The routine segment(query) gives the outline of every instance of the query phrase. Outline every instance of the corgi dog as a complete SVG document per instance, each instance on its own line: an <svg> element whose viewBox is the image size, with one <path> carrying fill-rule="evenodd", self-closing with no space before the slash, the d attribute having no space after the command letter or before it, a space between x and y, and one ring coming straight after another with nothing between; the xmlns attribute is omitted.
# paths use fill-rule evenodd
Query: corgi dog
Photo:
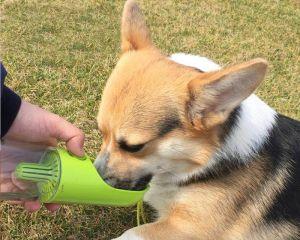
<svg viewBox="0 0 300 240"><path fill-rule="evenodd" d="M279 114L257 97L253 93L265 77L268 62L262 59L256 59L222 69L219 65L205 58L186 54L175 54L170 57L163 54L153 45L148 28L140 9L134 1L130 0L125 3L121 27L121 44L122 54L105 87L97 118L98 126L103 138L101 150L95 162L95 166L106 182L115 187L123 189L140 190L149 185L149 190L143 199L157 211L157 218L155 222L136 227L127 231L117 239L122 240L247 240L299 239L300 209L299 185L300 171L300 122Z"/></svg>

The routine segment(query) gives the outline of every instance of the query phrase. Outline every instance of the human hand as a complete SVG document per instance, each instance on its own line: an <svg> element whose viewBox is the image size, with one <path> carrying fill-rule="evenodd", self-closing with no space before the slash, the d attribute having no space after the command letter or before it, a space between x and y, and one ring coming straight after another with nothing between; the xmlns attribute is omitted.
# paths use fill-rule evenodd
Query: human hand
<svg viewBox="0 0 300 240"><path fill-rule="evenodd" d="M72 124L57 115L40 108L23 100L20 109L13 124L4 138L11 140L16 140L24 142L44 144L51 146L56 146L58 141L64 141L68 150L79 157L84 155L83 145L84 143L84 135L82 131ZM41 206L38 201L26 201L21 203L27 210L32 212L38 210ZM58 209L60 205L54 204L46 204L47 209L54 211Z"/></svg>

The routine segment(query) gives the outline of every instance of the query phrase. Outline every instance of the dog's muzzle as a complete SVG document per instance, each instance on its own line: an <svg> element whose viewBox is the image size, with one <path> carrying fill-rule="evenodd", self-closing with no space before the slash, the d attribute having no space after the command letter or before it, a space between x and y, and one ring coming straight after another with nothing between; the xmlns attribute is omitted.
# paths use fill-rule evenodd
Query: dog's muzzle
<svg viewBox="0 0 300 240"><path fill-rule="evenodd" d="M127 179L122 179L114 177L106 177L105 176L104 181L110 185L115 188L127 190L133 190L138 191L146 189L148 185L152 178L152 176L153 175L149 174L135 180Z"/></svg>
<svg viewBox="0 0 300 240"><path fill-rule="evenodd" d="M140 177L139 177L132 179L128 177L129 178L120 178L115 176L114 173L113 169L109 169L107 166L108 161L110 156L108 152L104 152L104 153L98 156L94 164L98 172L104 181L111 186L115 188L127 190L133 190L138 191L146 189L152 178L152 174L145 174Z"/></svg>

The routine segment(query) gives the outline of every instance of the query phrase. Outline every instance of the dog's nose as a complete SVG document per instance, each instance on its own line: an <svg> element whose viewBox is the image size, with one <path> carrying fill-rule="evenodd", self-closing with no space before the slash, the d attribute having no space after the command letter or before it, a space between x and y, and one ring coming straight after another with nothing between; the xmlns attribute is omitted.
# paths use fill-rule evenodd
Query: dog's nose
<svg viewBox="0 0 300 240"><path fill-rule="evenodd" d="M96 161L95 160L94 165L98 172L102 178L105 178L106 170L108 161L110 156L109 152L106 151L102 153L103 154L98 155Z"/></svg>

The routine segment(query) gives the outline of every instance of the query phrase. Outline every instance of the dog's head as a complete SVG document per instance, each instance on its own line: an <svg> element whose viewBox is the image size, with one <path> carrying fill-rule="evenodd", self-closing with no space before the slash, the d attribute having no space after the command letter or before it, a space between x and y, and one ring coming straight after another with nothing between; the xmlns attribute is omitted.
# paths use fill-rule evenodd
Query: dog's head
<svg viewBox="0 0 300 240"><path fill-rule="evenodd" d="M246 98L251 94L263 79L266 71L267 65L263 59L257 59L222 70L208 73L202 73L195 69L175 63L156 49L152 43L149 30L137 5L132 1L127 1L124 8L121 34L122 40L122 54L118 63L110 77L104 90L97 119L99 128L103 137L103 144L95 164L98 170L107 182L116 187L128 189L143 189L154 175L163 174L176 178L192 172L208 164L212 155L219 146L222 126L226 121L233 110Z"/></svg>

